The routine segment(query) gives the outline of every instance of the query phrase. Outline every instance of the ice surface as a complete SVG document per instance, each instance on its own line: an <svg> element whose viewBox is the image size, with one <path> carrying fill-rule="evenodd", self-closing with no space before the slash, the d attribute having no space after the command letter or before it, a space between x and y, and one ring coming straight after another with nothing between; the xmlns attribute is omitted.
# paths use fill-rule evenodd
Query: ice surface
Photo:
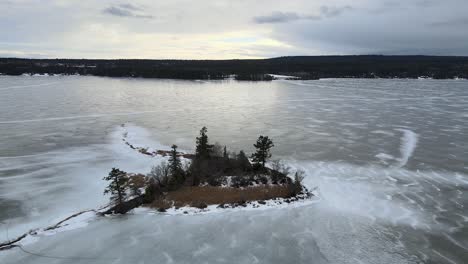
<svg viewBox="0 0 468 264"><path fill-rule="evenodd" d="M125 145L120 136L126 131L132 144L143 147L168 149L173 142L186 149L192 147L199 127L208 126L210 138L238 151L251 152L253 142L259 134L270 135L275 141L274 158L289 159L288 164L308 172L304 183L311 189L317 187L318 200L306 205L280 208L238 209L187 214L163 214L139 208L129 215L91 218L62 227L59 232L27 238L23 247L0 252L0 263L215 263L420 263L463 264L468 257L467 222L468 186L467 147L466 143L468 91L466 81L364 80L277 81L256 84L225 81L189 82L185 81L83 77L51 77L45 78L3 77L0 86L0 156L0 237L14 236L34 228L47 227L76 212L105 205L109 199L101 194L106 182L101 180L113 166L132 172L145 173L165 158L142 155ZM132 124L120 125L131 120Z"/></svg>
<svg viewBox="0 0 468 264"><path fill-rule="evenodd" d="M397 263L411 263L411 256L407 255L403 246L395 247L391 239L387 240L378 235L368 232L372 230L385 233L385 223L392 225L402 225L417 229L427 230L442 228L440 223L433 224L424 210L417 207L421 200L410 199L409 194L419 193L423 188L414 188L424 182L448 178L435 173L415 172L399 168L371 166L364 167L342 163L310 162L290 162L293 168L306 170L307 176L304 182L309 188L317 187L316 199L278 205L270 200L267 205L256 208L256 203L243 208L220 209L213 205L204 210L193 208L170 209L164 214L150 209L140 208L125 216L96 217L93 212L85 213L62 224L59 228L47 231L39 230L36 235L28 237L20 243L28 252L46 254L45 259L26 255L17 248L0 254L5 263L29 262L46 263L52 258L61 259L60 263L72 260L76 263L94 260L106 263L126 263L134 261L155 261L180 263L191 260L197 262L216 262L229 261L235 256L239 263L250 263L254 262L283 263L287 262L302 263L314 258L315 263L354 263L362 253L372 263L387 263L391 260ZM166 148L150 138L145 129L129 124L115 129L110 135L109 145L104 147L115 155L113 161L128 171L145 173L155 164L166 158L142 155L122 142L123 135L136 146ZM466 175L459 175L450 184L466 184ZM347 248L336 248L332 245L343 245L343 240L349 240ZM352 246L353 236L358 236L361 244ZM393 247L399 255L384 251L387 247ZM64 163L70 157L62 156L57 162ZM406 188L399 187L399 182L407 182ZM350 259L346 257L351 254L356 257Z"/></svg>
<svg viewBox="0 0 468 264"><path fill-rule="evenodd" d="M5 237L7 231L12 238L33 229L49 226L72 214L80 211L102 207L108 203L108 197L102 194L106 184L102 179L112 167L117 167L124 171L145 174L149 172L151 167L159 164L168 158L159 156L154 157L143 155L124 144L122 140L122 132L127 131L137 143L148 135L142 131L137 137L135 133L140 128L128 126L125 131L122 127L115 128L109 137L109 143L104 145L95 145L90 147L65 149L62 151L22 157L14 157L2 158L4 162L8 161L8 165L1 168L5 170L13 170L28 168L32 171L13 177L0 178L3 187L12 186L1 195L15 201L28 197L22 206L28 215L27 219L16 220L7 220L5 224L9 229L0 229L1 236ZM145 142L150 145L168 149L157 142L149 139Z"/></svg>

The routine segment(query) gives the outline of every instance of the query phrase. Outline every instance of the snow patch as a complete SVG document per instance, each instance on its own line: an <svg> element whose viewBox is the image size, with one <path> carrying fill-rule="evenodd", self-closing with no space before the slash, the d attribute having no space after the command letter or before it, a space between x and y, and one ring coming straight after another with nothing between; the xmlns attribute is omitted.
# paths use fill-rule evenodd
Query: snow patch
<svg viewBox="0 0 468 264"><path fill-rule="evenodd" d="M97 215L94 211L90 211L81 214L66 221L62 223L55 228L49 230L45 230L42 232L38 232L39 235L49 236L57 233L76 229L85 227L89 224L88 223L96 219Z"/></svg>
<svg viewBox="0 0 468 264"><path fill-rule="evenodd" d="M418 135L412 131L407 129L395 129L398 131L403 132L403 136L401 140L400 153L401 151L401 157L399 160L399 164L396 166L401 168L401 167L405 166L411 157L415 150L418 142Z"/></svg>
<svg viewBox="0 0 468 264"><path fill-rule="evenodd" d="M387 165L389 161L395 160L395 157L389 154L384 153L380 153L374 156L379 159L381 163L382 163L386 165Z"/></svg>
<svg viewBox="0 0 468 264"><path fill-rule="evenodd" d="M299 77L295 76L284 75L272 74L267 74L273 76L275 80L291 80L295 79L296 80L300 79Z"/></svg>
<svg viewBox="0 0 468 264"><path fill-rule="evenodd" d="M133 210L133 214L158 214L170 216L177 215L200 215L216 213L234 212L241 211L264 210L268 210L290 208L295 208L312 205L312 204L317 203L321 199L316 195L319 193L312 192L313 196L311 197L304 198L288 203L285 198L279 198L270 200L260 201L255 201L246 203L244 207L240 205L235 207L222 207L218 204L214 205L210 205L203 209L192 207L187 206L178 208L172 207L166 210L166 212L160 212L154 209L145 207L137 208Z"/></svg>
<svg viewBox="0 0 468 264"><path fill-rule="evenodd" d="M384 153L380 153L374 156L382 160L390 160L395 159L392 155Z"/></svg>
<svg viewBox="0 0 468 264"><path fill-rule="evenodd" d="M389 131L379 130L375 130L370 133L379 134L390 136L394 136L394 133L393 133Z"/></svg>

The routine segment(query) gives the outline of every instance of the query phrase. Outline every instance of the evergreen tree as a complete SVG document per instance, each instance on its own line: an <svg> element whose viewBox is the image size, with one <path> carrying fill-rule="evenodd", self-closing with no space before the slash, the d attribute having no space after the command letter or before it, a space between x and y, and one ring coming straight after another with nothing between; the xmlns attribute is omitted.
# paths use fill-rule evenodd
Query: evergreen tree
<svg viewBox="0 0 468 264"><path fill-rule="evenodd" d="M110 181L109 185L105 188L104 194L111 193L111 200L117 204L118 208L121 207L127 195L127 190L129 187L128 183L129 179L126 172L120 170L113 167L108 176L104 177L103 180Z"/></svg>
<svg viewBox="0 0 468 264"><path fill-rule="evenodd" d="M227 160L229 159L229 156L227 151L227 147L225 146L224 145L223 154L223 158Z"/></svg>
<svg viewBox="0 0 468 264"><path fill-rule="evenodd" d="M185 179L184 177L184 173L180 159L177 155L177 147L176 145L172 145L172 149L170 153L169 164L171 175L171 177L169 183L171 189L174 189L178 187L183 183Z"/></svg>
<svg viewBox="0 0 468 264"><path fill-rule="evenodd" d="M196 138L196 157L199 158L205 159L209 159L211 154L213 150L213 146L208 143L207 129L208 128L204 127L200 130L200 136Z"/></svg>
<svg viewBox="0 0 468 264"><path fill-rule="evenodd" d="M181 162L179 157L177 155L177 145L173 144L171 148L172 148L171 152L170 153L169 164L170 170L172 177L174 177L178 175L181 172L182 168Z"/></svg>
<svg viewBox="0 0 468 264"><path fill-rule="evenodd" d="M270 149L275 146L274 145L271 139L268 138L268 136L259 136L255 145L253 146L256 148L256 152L252 154L252 156L251 157L257 168L262 167L260 168L265 169L265 165L266 161L271 157Z"/></svg>
<svg viewBox="0 0 468 264"><path fill-rule="evenodd" d="M237 156L237 161L238 165L241 169L244 172L251 171L252 167L250 162L248 158L243 150L241 150Z"/></svg>

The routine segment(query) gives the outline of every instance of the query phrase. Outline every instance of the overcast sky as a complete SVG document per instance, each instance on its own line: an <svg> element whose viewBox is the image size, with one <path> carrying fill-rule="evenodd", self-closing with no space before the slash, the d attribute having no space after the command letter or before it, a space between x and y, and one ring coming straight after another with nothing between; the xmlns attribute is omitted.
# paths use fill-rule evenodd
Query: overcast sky
<svg viewBox="0 0 468 264"><path fill-rule="evenodd" d="M468 56L468 0L291 0L137 0L133 1L81 0L0 0L0 57L67 58L139 58L162 59L168 58L185 59L261 58L294 55L397 54L454 55Z"/></svg>

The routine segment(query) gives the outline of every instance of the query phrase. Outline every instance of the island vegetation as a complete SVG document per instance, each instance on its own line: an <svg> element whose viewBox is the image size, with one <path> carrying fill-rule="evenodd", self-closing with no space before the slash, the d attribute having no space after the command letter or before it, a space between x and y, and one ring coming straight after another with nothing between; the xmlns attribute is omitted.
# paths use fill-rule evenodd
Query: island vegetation
<svg viewBox="0 0 468 264"><path fill-rule="evenodd" d="M273 79L272 74L290 76L295 79L346 78L417 78L421 77L439 79L468 78L468 57L432 56L395 56L364 55L360 56L307 56L283 57L268 59L236 60L96 60L74 59L36 59L0 58L0 74L10 75L37 74L89 75L94 76L121 77L160 78L196 80L197 79L212 80L219 80L233 77L238 80L261 81L268 81Z"/></svg>
<svg viewBox="0 0 468 264"><path fill-rule="evenodd" d="M110 182L104 193L110 193L113 206L104 213L124 213L138 206L143 205L156 209L163 212L172 207L194 207L202 209L210 205L216 205L221 208L243 206L255 201L262 205L267 200L282 198L287 203L310 197L310 193L302 184L305 172L298 170L293 173L292 169L279 160L271 160L271 150L274 146L273 141L267 136L259 136L254 145L255 151L249 158L243 150L237 153L229 152L226 147L219 144L210 144L207 133L207 128L203 126L196 140L195 154L188 157L177 151L178 146L172 145L171 151L165 152L169 157L168 162L163 162L153 167L147 175L136 175L127 173L115 168L103 179Z"/></svg>

